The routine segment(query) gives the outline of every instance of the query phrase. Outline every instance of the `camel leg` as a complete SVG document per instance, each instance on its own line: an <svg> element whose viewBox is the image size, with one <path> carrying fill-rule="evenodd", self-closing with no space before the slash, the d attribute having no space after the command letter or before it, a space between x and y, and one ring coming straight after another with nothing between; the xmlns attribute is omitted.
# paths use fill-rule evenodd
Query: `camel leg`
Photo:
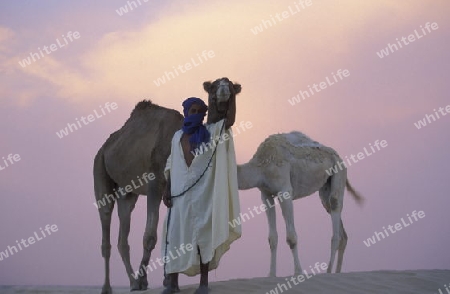
<svg viewBox="0 0 450 294"><path fill-rule="evenodd" d="M128 276L130 281L130 286L131 290L139 290L138 282L135 278L130 261L130 247L128 242L128 238L130 230L131 218L131 214L135 206L138 196L137 194L127 193L125 197L121 197L117 199L118 209L118 214L120 223L118 243L118 248Z"/></svg>
<svg viewBox="0 0 450 294"><path fill-rule="evenodd" d="M336 252L338 250L341 239L340 238L340 229L341 215L340 211L336 211L332 210L331 213L332 226L333 234L331 241L331 253L330 260L328 266L327 272L331 274L334 263Z"/></svg>
<svg viewBox="0 0 450 294"><path fill-rule="evenodd" d="M302 271L298 255L298 250L297 246L298 242L297 237L294 221L293 200L292 194L292 190L287 191L291 197L285 200L283 196L279 196L279 200L282 212L286 227L286 241L290 248L293 256L294 262L294 275L298 275L302 273Z"/></svg>
<svg viewBox="0 0 450 294"><path fill-rule="evenodd" d="M94 162L94 187L97 210L98 208L102 229L102 238L101 251L104 262L105 276L101 294L112 294L112 289L110 283L110 259L111 253L110 230L111 220L115 202L113 196L115 184L109 176L104 168L103 156L97 155Z"/></svg>
<svg viewBox="0 0 450 294"><path fill-rule="evenodd" d="M348 237L346 233L341 219L340 232L341 239L340 241L338 251L338 259L337 264L336 273L340 273L341 271L343 259L344 254L347 243Z"/></svg>
<svg viewBox="0 0 450 294"><path fill-rule="evenodd" d="M110 233L111 217L114 206L114 201L110 205L103 207L99 209L101 223L102 229L102 243L101 248L102 256L104 259L105 276L104 283L102 289L102 294L111 294L112 290L110 284L110 260L111 252Z"/></svg>
<svg viewBox="0 0 450 294"><path fill-rule="evenodd" d="M340 272L341 270L344 252L347 242L347 236L343 227L341 215L343 207L343 198L347 175L346 170L343 170L329 177L325 185L318 191L323 205L327 211L331 215L332 227L332 231L333 233L331 241L331 249L330 260L328 265L327 272L331 273L333 268L336 252L339 250L336 272Z"/></svg>
<svg viewBox="0 0 450 294"><path fill-rule="evenodd" d="M341 244L347 243L346 242L342 243L341 242L343 235L343 230L341 233L341 227L342 223L341 214L343 207L343 197L345 189L346 177L346 169L338 173L331 176L330 183L330 193L329 204L332 223L333 236L331 242L331 253L329 265L327 271L329 273L331 273L334 263L335 255Z"/></svg>
<svg viewBox="0 0 450 294"><path fill-rule="evenodd" d="M341 216L341 212L343 207L343 195L344 191L346 174L341 171L341 172L330 177L327 182L319 191L320 198L324 207L331 216L332 224L332 231L333 233L331 241L331 249L330 260L328 265L327 272L331 274L334 263L336 251L339 250L336 272L340 272L342 266L343 256L347 242L347 236L343 227Z"/></svg>
<svg viewBox="0 0 450 294"><path fill-rule="evenodd" d="M143 256L139 268L139 276L138 280L139 286L139 290L146 290L148 286L147 274L148 272L148 266L152 251L155 247L157 242L157 230L159 218L159 210L162 194L161 185L155 180L149 182L148 186L147 199L147 219L146 226L143 238ZM162 178L162 176L158 178Z"/></svg>
<svg viewBox="0 0 450 294"><path fill-rule="evenodd" d="M268 239L271 252L270 268L269 277L275 277L276 275L277 252L278 236L276 226L276 213L274 205L274 200L270 193L265 192L261 191L261 198L263 203L267 206L266 213L267 218L269 227L269 234Z"/></svg>

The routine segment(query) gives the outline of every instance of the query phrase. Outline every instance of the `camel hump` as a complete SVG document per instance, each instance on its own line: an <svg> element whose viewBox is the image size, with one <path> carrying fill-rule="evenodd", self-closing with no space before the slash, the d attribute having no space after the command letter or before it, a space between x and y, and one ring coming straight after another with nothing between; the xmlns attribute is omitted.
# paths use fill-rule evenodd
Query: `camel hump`
<svg viewBox="0 0 450 294"><path fill-rule="evenodd" d="M147 100L145 99L137 103L134 109L139 109L148 107L154 104L152 102L151 100Z"/></svg>
<svg viewBox="0 0 450 294"><path fill-rule="evenodd" d="M273 144L278 145L284 145L288 144L294 147L300 147L298 148L307 147L327 147L320 143L311 139L311 138L301 132L297 131L293 131L288 133L282 133L270 135L261 145L269 145Z"/></svg>
<svg viewBox="0 0 450 294"><path fill-rule="evenodd" d="M145 110L152 107L159 106L155 104L150 100L145 100L145 99L137 103L130 116L134 116L132 115L137 113L136 112L143 110Z"/></svg>
<svg viewBox="0 0 450 294"><path fill-rule="evenodd" d="M309 160L320 162L322 162L327 158L331 157L340 158L333 149L313 140L306 135L298 131L291 131L293 132L276 134L271 135L261 143L252 159L254 161L260 166L270 163L274 163L277 165L282 165L286 158Z"/></svg>
<svg viewBox="0 0 450 294"><path fill-rule="evenodd" d="M283 134L279 134L283 136L284 136L287 141L291 144L296 147L323 147L323 145L318 142L313 140L309 137L306 135L298 131L291 131L293 132Z"/></svg>

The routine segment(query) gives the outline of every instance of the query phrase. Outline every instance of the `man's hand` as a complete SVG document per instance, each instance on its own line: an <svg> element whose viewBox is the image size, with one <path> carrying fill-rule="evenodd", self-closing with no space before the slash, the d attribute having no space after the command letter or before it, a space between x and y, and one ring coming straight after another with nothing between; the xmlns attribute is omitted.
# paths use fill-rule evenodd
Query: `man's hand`
<svg viewBox="0 0 450 294"><path fill-rule="evenodd" d="M236 98L237 97L233 96L231 97L230 97L228 106L227 115L226 114L224 125L225 123L225 128L228 129L234 124L236 115Z"/></svg>
<svg viewBox="0 0 450 294"><path fill-rule="evenodd" d="M166 181L166 184L163 191L163 201L165 206L167 206L167 208L171 208L173 204L172 201L172 194L170 186L170 174Z"/></svg>
<svg viewBox="0 0 450 294"><path fill-rule="evenodd" d="M166 207L171 208L173 204L172 201L172 197L165 192L164 191L163 197L163 201L166 206Z"/></svg>

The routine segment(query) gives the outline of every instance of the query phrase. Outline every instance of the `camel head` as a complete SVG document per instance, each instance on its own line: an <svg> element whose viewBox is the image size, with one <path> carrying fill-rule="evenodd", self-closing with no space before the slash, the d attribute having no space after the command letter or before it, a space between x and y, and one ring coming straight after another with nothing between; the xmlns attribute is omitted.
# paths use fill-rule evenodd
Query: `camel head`
<svg viewBox="0 0 450 294"><path fill-rule="evenodd" d="M224 116L228 107L228 102L231 98L235 98L236 95L241 92L241 84L233 84L228 78L224 77L216 80L213 82L207 81L203 83L204 90L209 93L208 99L209 113L213 112L217 112L217 115Z"/></svg>

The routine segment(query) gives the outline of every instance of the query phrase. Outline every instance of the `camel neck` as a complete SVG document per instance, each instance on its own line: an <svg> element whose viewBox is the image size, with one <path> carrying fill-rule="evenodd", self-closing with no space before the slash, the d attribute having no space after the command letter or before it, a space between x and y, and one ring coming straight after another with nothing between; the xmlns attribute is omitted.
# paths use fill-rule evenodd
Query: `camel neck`
<svg viewBox="0 0 450 294"><path fill-rule="evenodd" d="M258 186L258 184L260 177L260 173L258 169L249 162L249 163L244 164L240 165L237 166L238 180L239 190L245 190L253 188Z"/></svg>

